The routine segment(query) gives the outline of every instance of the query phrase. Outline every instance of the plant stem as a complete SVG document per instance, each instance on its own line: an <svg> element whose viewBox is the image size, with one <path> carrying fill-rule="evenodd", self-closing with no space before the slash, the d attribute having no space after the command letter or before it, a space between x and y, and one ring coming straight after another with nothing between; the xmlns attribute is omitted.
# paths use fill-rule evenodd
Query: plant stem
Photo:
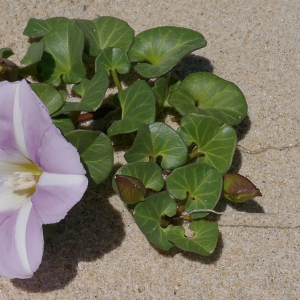
<svg viewBox="0 0 300 300"><path fill-rule="evenodd" d="M123 90L117 75L116 71L114 70L115 69L111 70L111 73L116 86L118 89L118 91L122 91Z"/></svg>

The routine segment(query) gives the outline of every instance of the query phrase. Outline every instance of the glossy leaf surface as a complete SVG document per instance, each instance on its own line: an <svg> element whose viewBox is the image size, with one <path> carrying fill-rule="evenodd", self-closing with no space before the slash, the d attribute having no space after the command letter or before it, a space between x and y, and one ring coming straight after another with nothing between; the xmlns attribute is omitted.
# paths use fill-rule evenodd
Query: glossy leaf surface
<svg viewBox="0 0 300 300"><path fill-rule="evenodd" d="M156 82L154 87L152 89L154 92L156 97L157 103L157 112L159 112L162 108L167 107L171 107L171 106L168 102L171 93L177 89L180 83L175 77L171 76L170 77L170 72L162 77Z"/></svg>
<svg viewBox="0 0 300 300"><path fill-rule="evenodd" d="M211 73L201 72L197 73L191 74L182 81L177 91L172 94L169 101L171 105L173 105L179 113L183 115L187 113L198 113L214 117L230 125L235 125L241 122L247 113L247 104L244 96L240 89L236 85L217 76Z"/></svg>
<svg viewBox="0 0 300 300"><path fill-rule="evenodd" d="M58 26L54 27L41 41L45 43L45 50L40 63L38 65L38 71L43 81L58 87L61 83L61 77L64 82L68 84L80 82L86 75L86 72L82 60L82 55L84 43L84 38L83 33L80 28L76 25L74 21L67 22L63 22Z"/></svg>
<svg viewBox="0 0 300 300"><path fill-rule="evenodd" d="M98 56L95 63L96 67L96 71L100 68L102 67L106 70L109 75L110 70L115 70L119 73L121 74L125 74L129 72L130 70L131 64L126 53L127 52L125 52L119 48L105 48Z"/></svg>
<svg viewBox="0 0 300 300"><path fill-rule="evenodd" d="M204 162L214 167L224 176L230 167L236 146L236 134L233 128L214 118L197 114L191 113L183 116L180 122L181 126L178 130L179 133L188 146L195 142L196 146L189 155L191 158L199 156L196 162Z"/></svg>
<svg viewBox="0 0 300 300"><path fill-rule="evenodd" d="M148 62L146 63L141 63L135 66L135 70L141 75L146 78L152 78L162 76L172 68L187 54L206 45L206 42L203 36L197 32L189 29L170 26L163 27L159 27L147 30L142 32L135 37L134 42L129 52L129 57L132 62Z"/></svg>
<svg viewBox="0 0 300 300"><path fill-rule="evenodd" d="M36 62L40 60L42 56L45 46L45 44L41 42L42 43L39 43L35 42L30 45L25 56L24 57L20 62L25 65L28 65Z"/></svg>
<svg viewBox="0 0 300 300"><path fill-rule="evenodd" d="M216 222L208 222L203 220L193 222L189 225L189 229L195 233L194 237L190 238L185 236L185 231L183 227L170 225L167 229L167 236L170 241L179 248L188 251L194 252L202 255L207 256L213 253L216 247L217 242L218 238L218 227Z"/></svg>
<svg viewBox="0 0 300 300"><path fill-rule="evenodd" d="M133 29L124 21L113 17L107 16L102 16L92 20L76 20L81 29L83 30L85 38L85 48L88 54L92 56L98 56L101 51L106 48L111 47L116 47L121 49L127 52L132 43L134 35Z"/></svg>
<svg viewBox="0 0 300 300"><path fill-rule="evenodd" d="M104 96L109 84L109 80L105 70L101 68L98 71L91 80L85 78L77 85L73 86L73 90L82 97L81 102L65 102L64 106L58 111L53 115L58 115L65 112L70 111L82 111L93 112L97 110L101 105L103 101Z"/></svg>
<svg viewBox="0 0 300 300"><path fill-rule="evenodd" d="M104 134L100 132L95 131L81 130L77 130L69 133L65 135L66 139L74 145L77 149L80 155L83 164L87 172L87 175L89 179L89 186L97 185L107 178L113 166L113 151L111 143L108 137Z"/></svg>
<svg viewBox="0 0 300 300"><path fill-rule="evenodd" d="M137 131L142 124L146 124L154 122L155 118L155 102L156 100L153 92L149 86L147 85L145 81L141 80L135 83L125 90L118 93L118 97L122 108L122 120L114 121L108 129L108 136L114 136L114 135L127 133Z"/></svg>
<svg viewBox="0 0 300 300"><path fill-rule="evenodd" d="M37 66L41 59L44 51L45 45L42 41L38 43L32 43L29 47L27 52L23 59L22 58L21 63L27 65L27 66L20 68L18 72L20 76L35 76L38 74L37 70Z"/></svg>
<svg viewBox="0 0 300 300"><path fill-rule="evenodd" d="M166 233L166 229L161 228L161 219L163 215L172 216L176 215L177 206L176 202L169 196L168 192L162 192L150 196L143 202L139 203L136 207L134 211L134 218L138 226L143 233L148 239L151 242L158 247L164 250L168 250L174 245L169 242Z"/></svg>
<svg viewBox="0 0 300 300"><path fill-rule="evenodd" d="M133 163L127 164L123 166L118 170L116 174L121 175L125 175L134 177L140 180L144 185L147 189L151 189L156 191L160 191L163 187L164 185L164 181L162 175L162 170L156 163L152 162L140 162L136 163ZM113 179L113 186L114 190L118 193L118 191L116 187L115 181Z"/></svg>
<svg viewBox="0 0 300 300"><path fill-rule="evenodd" d="M45 104L49 111L50 115L57 111L64 103L64 101L61 95L55 88L48 84L42 83L35 83L30 85L32 89L35 93L42 101Z"/></svg>
<svg viewBox="0 0 300 300"><path fill-rule="evenodd" d="M176 168L185 164L187 157L187 148L184 142L178 134L170 127L163 123L158 122L147 125L148 124L143 124L138 131L136 138L132 147L126 152L124 156L127 162L144 162L151 161L156 162L157 158L161 156L161 167L168 170Z"/></svg>
<svg viewBox="0 0 300 300"><path fill-rule="evenodd" d="M53 117L52 119L53 123L60 129L63 135L64 135L74 130L74 125L70 118L66 115L60 115L56 117Z"/></svg>
<svg viewBox="0 0 300 300"><path fill-rule="evenodd" d="M44 20L32 18L28 21L27 25L23 33L25 35L32 38L38 38L42 37L46 35L54 28L61 24L70 21L66 18L62 17L53 17L55 18L51 18Z"/></svg>
<svg viewBox="0 0 300 300"><path fill-rule="evenodd" d="M189 213L195 210L204 209L213 209L219 200L222 190L222 178L219 172L214 168L206 164L198 163L194 164L191 164L174 170L166 179L168 192L177 199L182 200L189 198L185 206L185 210ZM208 214L206 213L196 212L191 214L192 218L201 218Z"/></svg>

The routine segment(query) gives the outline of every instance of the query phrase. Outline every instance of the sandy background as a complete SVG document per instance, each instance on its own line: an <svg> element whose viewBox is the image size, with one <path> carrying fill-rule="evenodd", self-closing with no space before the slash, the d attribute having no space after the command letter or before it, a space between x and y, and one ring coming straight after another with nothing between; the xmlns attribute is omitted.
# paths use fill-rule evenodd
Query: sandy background
<svg viewBox="0 0 300 300"><path fill-rule="evenodd" d="M264 196L242 206L232 206L223 201L217 209L229 212L249 212L223 215L220 219L220 237L216 253L211 258L204 258L175 249L165 253L158 251L148 243L119 199L114 195L109 179L96 189L88 192L84 198L58 226L56 235L46 241L43 262L33 278L28 280L10 280L0 277L0 299L300 299L300 214L290 215L285 213L300 211L299 190L300 169L299 165L300 147L282 148L298 144L300 129L299 81L300 61L299 41L300 37L300 1L271 1L265 0L241 1L188 1L146 1L142 0L104 1L51 0L47 1L16 1L0 0L0 47L11 47L16 54L11 58L17 63L24 55L30 43L22 33L30 17L43 19L56 16L92 19L102 15L110 15L126 20L136 33L158 26L169 25L182 26L201 32L208 42L207 47L196 52L194 56L184 59L178 69L187 74L203 70L210 71L237 84L245 94L249 107L249 115L239 128L242 138L238 143L251 151L269 147L278 147L283 149L268 149L256 155L239 150L234 161L241 174L250 178L261 190Z"/></svg>

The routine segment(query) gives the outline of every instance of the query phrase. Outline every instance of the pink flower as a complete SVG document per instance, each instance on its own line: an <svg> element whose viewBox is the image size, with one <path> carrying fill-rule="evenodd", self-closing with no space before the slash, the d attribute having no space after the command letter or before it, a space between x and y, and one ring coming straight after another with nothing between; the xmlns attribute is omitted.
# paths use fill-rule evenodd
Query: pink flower
<svg viewBox="0 0 300 300"><path fill-rule="evenodd" d="M26 80L19 82L0 82L0 275L10 278L31 278L41 263L43 252L43 236L42 225L57 222L64 218L69 210L81 199L87 187L88 181L85 175L85 171L77 151L62 135L52 122L47 109L31 89Z"/></svg>

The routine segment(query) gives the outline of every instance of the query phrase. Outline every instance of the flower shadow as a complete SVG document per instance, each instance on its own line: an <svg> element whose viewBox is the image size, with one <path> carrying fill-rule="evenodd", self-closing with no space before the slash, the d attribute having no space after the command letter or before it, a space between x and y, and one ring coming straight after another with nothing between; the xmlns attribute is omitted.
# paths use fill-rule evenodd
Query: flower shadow
<svg viewBox="0 0 300 300"><path fill-rule="evenodd" d="M124 226L120 213L109 203L108 198L115 193L111 186L111 176L97 188L88 190L82 200L70 210L67 216L60 222L56 226L56 232L45 241L44 253L42 263L32 278L28 279L16 279L12 280L13 285L18 288L31 292L46 292L63 288L76 276L78 264L82 261L93 261L99 259L105 254L111 251L120 245L125 235Z"/></svg>

